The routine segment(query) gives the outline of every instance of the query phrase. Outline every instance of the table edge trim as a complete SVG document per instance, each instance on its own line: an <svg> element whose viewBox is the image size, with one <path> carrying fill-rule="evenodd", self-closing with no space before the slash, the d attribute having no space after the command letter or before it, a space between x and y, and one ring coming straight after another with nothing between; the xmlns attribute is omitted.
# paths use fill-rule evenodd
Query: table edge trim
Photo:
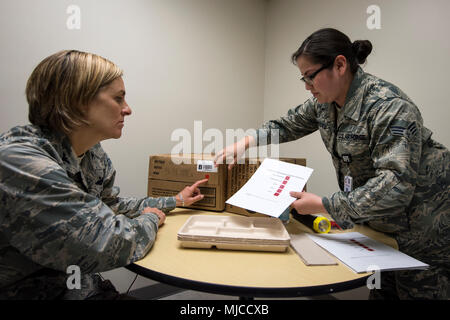
<svg viewBox="0 0 450 320"><path fill-rule="evenodd" d="M367 279L370 275L347 281L323 285L303 287L258 287L238 286L219 284L187 279L169 275L148 269L133 263L125 267L126 269L153 280L170 285L189 290L193 290L206 292L214 294L226 295L243 297L280 298L308 296L330 294L357 288L366 285Z"/></svg>

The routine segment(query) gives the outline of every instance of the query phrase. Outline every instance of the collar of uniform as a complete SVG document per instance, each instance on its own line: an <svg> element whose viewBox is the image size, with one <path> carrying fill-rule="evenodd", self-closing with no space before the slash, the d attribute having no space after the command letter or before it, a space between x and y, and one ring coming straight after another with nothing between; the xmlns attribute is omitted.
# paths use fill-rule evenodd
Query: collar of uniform
<svg viewBox="0 0 450 320"><path fill-rule="evenodd" d="M77 158L75 154L72 149L69 137L63 133L52 130L46 127L38 127L42 134L48 141L52 146L56 152L59 156L62 162L60 165L68 172L75 174L79 169Z"/></svg>
<svg viewBox="0 0 450 320"><path fill-rule="evenodd" d="M358 69L354 76L354 77L347 93L346 99L344 107L344 115L349 118L354 119L352 120L358 121L360 116L362 99L361 98L361 93L363 89L362 83L365 77L365 73L360 66Z"/></svg>
<svg viewBox="0 0 450 320"><path fill-rule="evenodd" d="M80 169L76 154L73 152L70 141L67 135L51 130L45 126L27 125L28 126L17 127L24 131L29 132L29 135L40 138L45 139L51 147L51 152L47 149L50 154L61 166L69 175L74 175L81 170Z"/></svg>
<svg viewBox="0 0 450 320"><path fill-rule="evenodd" d="M64 169L68 172L69 172L73 175L80 171L80 164L77 156L73 150L72 146L68 137L66 136L62 139L61 147L62 145L63 163Z"/></svg>
<svg viewBox="0 0 450 320"><path fill-rule="evenodd" d="M100 159L104 152L102 148L100 143L98 143L85 152L82 157L78 157L73 149L68 137L64 137L62 143L61 143L64 162L63 166L65 170L73 175L77 174L77 173L82 171L81 161L85 158L90 162L95 158Z"/></svg>
<svg viewBox="0 0 450 320"><path fill-rule="evenodd" d="M79 158L76 154L71 145L70 140L66 135L61 144L63 148L62 151L64 159L63 163L63 167L66 171L69 177L75 181L82 184L87 192L89 190L88 186L88 182L86 179L85 173L83 173L81 162ZM90 158L90 150L87 150L84 154L83 158L87 157Z"/></svg>

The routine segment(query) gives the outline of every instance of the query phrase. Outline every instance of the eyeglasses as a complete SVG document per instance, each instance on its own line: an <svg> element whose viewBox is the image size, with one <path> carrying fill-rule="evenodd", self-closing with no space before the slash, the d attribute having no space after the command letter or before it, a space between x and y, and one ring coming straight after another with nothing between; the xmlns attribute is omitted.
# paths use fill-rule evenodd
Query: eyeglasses
<svg viewBox="0 0 450 320"><path fill-rule="evenodd" d="M305 76L300 79L302 81L311 86L313 86L313 81L317 74L323 70L328 68L332 65L334 64L334 60L331 61L314 72L308 76Z"/></svg>

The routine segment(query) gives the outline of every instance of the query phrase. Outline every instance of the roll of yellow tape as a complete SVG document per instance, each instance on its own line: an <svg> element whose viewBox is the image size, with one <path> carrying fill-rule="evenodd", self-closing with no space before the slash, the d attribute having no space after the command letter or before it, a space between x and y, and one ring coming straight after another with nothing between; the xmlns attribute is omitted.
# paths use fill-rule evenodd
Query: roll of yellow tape
<svg viewBox="0 0 450 320"><path fill-rule="evenodd" d="M326 217L320 216L318 217L316 217L313 222L313 230L318 233L328 233L331 229L331 223Z"/></svg>

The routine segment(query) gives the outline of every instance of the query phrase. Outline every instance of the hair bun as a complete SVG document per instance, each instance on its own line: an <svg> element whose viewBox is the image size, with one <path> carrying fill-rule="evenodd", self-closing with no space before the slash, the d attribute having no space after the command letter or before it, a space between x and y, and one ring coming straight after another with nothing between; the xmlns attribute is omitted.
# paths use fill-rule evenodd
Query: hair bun
<svg viewBox="0 0 450 320"><path fill-rule="evenodd" d="M355 54L358 64L364 64L369 54L371 53L372 49L372 45L370 41L366 40L357 40L352 43L352 47L353 51Z"/></svg>

